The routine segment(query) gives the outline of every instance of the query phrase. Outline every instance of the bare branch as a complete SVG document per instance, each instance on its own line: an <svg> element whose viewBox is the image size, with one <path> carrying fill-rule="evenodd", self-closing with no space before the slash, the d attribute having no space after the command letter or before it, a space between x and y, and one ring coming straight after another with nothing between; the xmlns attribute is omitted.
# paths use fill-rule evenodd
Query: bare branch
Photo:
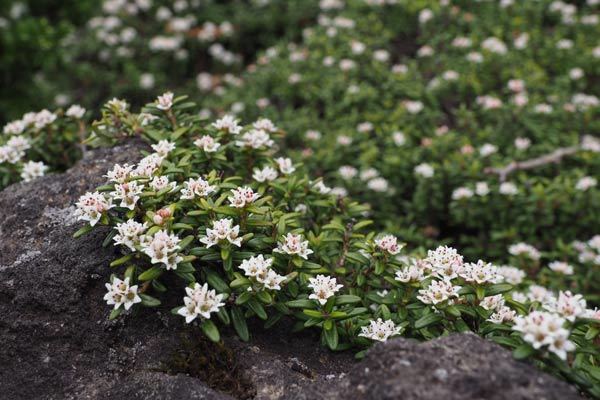
<svg viewBox="0 0 600 400"><path fill-rule="evenodd" d="M573 146L567 147L559 148L550 153L538 157L523 161L514 161L501 168L494 168L490 167L485 169L484 172L488 174L494 174L498 175L500 181L504 182L509 175L518 170L527 170L550 164L555 164L561 162L563 157L574 154L581 150L581 146Z"/></svg>

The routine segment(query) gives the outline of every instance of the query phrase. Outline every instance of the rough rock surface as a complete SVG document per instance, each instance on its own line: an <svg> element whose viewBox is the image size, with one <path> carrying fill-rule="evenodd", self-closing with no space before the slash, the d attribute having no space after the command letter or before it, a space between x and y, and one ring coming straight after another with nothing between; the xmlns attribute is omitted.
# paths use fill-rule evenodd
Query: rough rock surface
<svg viewBox="0 0 600 400"><path fill-rule="evenodd" d="M72 234L81 224L75 220L72 205L81 194L103 183L102 175L115 163L135 162L143 145L137 141L116 148L96 150L66 173L47 176L30 183L13 185L0 193L0 344L0 398L5 399L227 399L235 398L280 399L438 399L568 399L577 397L577 393L568 385L514 360L501 348L470 335L454 336L423 344L399 339L375 347L362 363L353 363L351 353L334 354L319 348L314 334L292 335L282 326L266 332L253 326L254 336L250 343L243 343L225 331L223 346L210 346L168 311L182 299L170 298L158 309L142 309L115 321L106 320L110 309L103 303L104 285L110 272L108 265L115 254L111 246L103 248L99 246L106 232L97 231L80 239L72 239Z"/></svg>

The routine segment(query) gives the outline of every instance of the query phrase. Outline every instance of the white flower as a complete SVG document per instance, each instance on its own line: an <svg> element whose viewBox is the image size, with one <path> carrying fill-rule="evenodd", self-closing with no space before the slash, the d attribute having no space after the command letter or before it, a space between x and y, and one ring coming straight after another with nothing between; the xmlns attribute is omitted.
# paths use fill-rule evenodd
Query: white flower
<svg viewBox="0 0 600 400"><path fill-rule="evenodd" d="M569 321L573 322L577 317L584 317L587 311L586 306L586 301L581 294L574 295L569 291L564 292L560 290L558 298L552 298L542 306L549 311L556 313Z"/></svg>
<svg viewBox="0 0 600 400"><path fill-rule="evenodd" d="M354 178L358 173L357 169L351 166L345 165L347 166L341 166L338 170L338 172L343 179L348 180Z"/></svg>
<svg viewBox="0 0 600 400"><path fill-rule="evenodd" d="M425 46L420 47L417 52L417 56L421 58L428 57L432 56L435 52L433 48L430 46L425 45Z"/></svg>
<svg viewBox="0 0 600 400"><path fill-rule="evenodd" d="M544 304L551 302L554 298L553 294L549 290L542 286L536 285L532 285L529 287L526 297L532 302L538 302Z"/></svg>
<svg viewBox="0 0 600 400"><path fill-rule="evenodd" d="M34 125L36 129L41 129L45 127L55 121L57 117L56 114L53 113L45 109L35 114Z"/></svg>
<svg viewBox="0 0 600 400"><path fill-rule="evenodd" d="M402 64L394 64L391 69L392 73L397 74L405 74L408 72L408 68L406 65Z"/></svg>
<svg viewBox="0 0 600 400"><path fill-rule="evenodd" d="M91 226L94 226L100 219L105 211L113 207L111 199L106 199L104 195L98 192L88 192L80 197L76 204L77 208L76 213L78 220L88 221Z"/></svg>
<svg viewBox="0 0 600 400"><path fill-rule="evenodd" d="M122 166L116 163L111 171L110 169L105 176L112 182L117 183L124 183L128 180L131 175L132 171L134 167L127 164L125 164Z"/></svg>
<svg viewBox="0 0 600 400"><path fill-rule="evenodd" d="M497 274L496 267L490 263L486 263L480 260L476 263L467 263L463 265L463 268L459 275L468 282L472 282L480 284L487 283L495 283L498 279Z"/></svg>
<svg viewBox="0 0 600 400"><path fill-rule="evenodd" d="M534 247L528 244L522 242L515 244L511 245L508 250L511 255L518 256L526 256L533 260L539 260L541 256L540 252Z"/></svg>
<svg viewBox="0 0 600 400"><path fill-rule="evenodd" d="M265 118L261 118L259 119L253 123L253 127L258 130L263 130L270 133L277 132L278 129L273 123L270 119Z"/></svg>
<svg viewBox="0 0 600 400"><path fill-rule="evenodd" d="M160 140L158 143L151 146L154 151L160 156L165 158L168 154L170 152L176 148L175 143L167 141L168 140Z"/></svg>
<svg viewBox="0 0 600 400"><path fill-rule="evenodd" d="M303 259L307 259L309 255L314 252L308 248L308 241L303 241L303 236L291 233L287 233L287 235L283 237L283 242L278 242L278 247L273 250L273 252L286 254L291 255L297 255L303 258Z"/></svg>
<svg viewBox="0 0 600 400"><path fill-rule="evenodd" d="M405 283L412 282L418 282L424 279L424 269L422 263L417 262L413 262L406 267L402 270L396 271L395 280Z"/></svg>
<svg viewBox="0 0 600 400"><path fill-rule="evenodd" d="M28 182L40 177L44 176L45 171L49 168L42 162L27 161L23 166L21 174L21 178L24 182Z"/></svg>
<svg viewBox="0 0 600 400"><path fill-rule="evenodd" d="M548 114L552 113L553 109L553 108L551 105L543 103L541 103L534 106L534 112L538 113L539 114Z"/></svg>
<svg viewBox="0 0 600 400"><path fill-rule="evenodd" d="M527 33L523 33L514 39L513 44L516 49L520 49L521 50L526 48L528 44L529 38L529 34Z"/></svg>
<svg viewBox="0 0 600 400"><path fill-rule="evenodd" d="M312 289L313 293L309 295L309 299L315 299L322 305L326 304L327 300L337 292L344 286L340 284L338 285L335 278L330 277L322 275L318 275L314 278L310 278L308 287Z"/></svg>
<svg viewBox="0 0 600 400"><path fill-rule="evenodd" d="M3 133L7 135L16 135L20 134L25 130L26 124L21 120L16 120L6 124L3 129Z"/></svg>
<svg viewBox="0 0 600 400"><path fill-rule="evenodd" d="M566 320L554 314L540 311L534 311L526 316L518 316L514 318L515 325L513 326L513 330L521 332L523 339L532 345L535 349L539 349L544 346L548 346L548 350L554 353L562 359L566 360L567 352L575 350L575 345L568 340L569 335L569 331L563 328Z"/></svg>
<svg viewBox="0 0 600 400"><path fill-rule="evenodd" d="M143 233L147 230L147 223L140 223L132 219L130 219L124 223L119 223L115 226L118 233L113 238L115 245L123 245L134 251L136 250L135 246L140 244Z"/></svg>
<svg viewBox="0 0 600 400"><path fill-rule="evenodd" d="M177 183L175 182L170 182L168 177L166 176L155 176L151 182L150 183L150 187L155 191L160 191L168 187L169 187L171 192L176 187Z"/></svg>
<svg viewBox="0 0 600 400"><path fill-rule="evenodd" d="M238 121L234 117L230 115L226 115L219 119L212 124L213 127L220 130L230 133L228 134L236 135L240 133L242 129L242 127L238 125Z"/></svg>
<svg viewBox="0 0 600 400"><path fill-rule="evenodd" d="M587 191L597 185L597 181L596 179L592 177L587 176L580 179L579 180L576 185L575 188L580 191Z"/></svg>
<svg viewBox="0 0 600 400"><path fill-rule="evenodd" d="M390 337L401 334L402 328L396 326L392 320L388 320L384 321L380 317L376 320L371 320L368 326L361 327L361 333L358 335L376 341L386 342Z"/></svg>
<svg viewBox="0 0 600 400"><path fill-rule="evenodd" d="M453 248L445 246L440 246L434 250L429 250L427 257L424 261L434 275L446 280L450 280L457 277L462 270L463 266L463 257Z"/></svg>
<svg viewBox="0 0 600 400"><path fill-rule="evenodd" d="M184 182L184 187L181 191L181 199L187 199L189 200L200 197L205 197L214 192L215 190L215 186L211 186L208 182L200 177L196 179L190 178L188 181Z"/></svg>
<svg viewBox="0 0 600 400"><path fill-rule="evenodd" d="M500 39L493 37L491 37L484 40L481 45L482 48L490 52L498 54L503 55L507 53L507 48L505 44Z"/></svg>
<svg viewBox="0 0 600 400"><path fill-rule="evenodd" d="M338 144L342 145L343 146L347 146L351 144L352 142L352 138L346 135L339 135L336 140Z"/></svg>
<svg viewBox="0 0 600 400"><path fill-rule="evenodd" d="M142 73L139 80L139 84L142 89L151 89L154 87L155 83L155 79L153 74L151 73Z"/></svg>
<svg viewBox="0 0 600 400"><path fill-rule="evenodd" d="M434 14L432 10L426 8L420 11L418 18L420 24L425 24L429 21L434 18Z"/></svg>
<svg viewBox="0 0 600 400"><path fill-rule="evenodd" d="M569 71L569 75L570 79L574 80L578 80L582 78L584 75L584 71L580 68L574 68Z"/></svg>
<svg viewBox="0 0 600 400"><path fill-rule="evenodd" d="M489 143L487 143L480 147L479 152L482 157L486 157L497 152L498 148L494 145Z"/></svg>
<svg viewBox="0 0 600 400"><path fill-rule="evenodd" d="M466 58L467 60L473 63L482 63L484 60L484 58L482 54L478 52L474 51L467 53Z"/></svg>
<svg viewBox="0 0 600 400"><path fill-rule="evenodd" d="M493 311L497 310L501 308L505 305L505 301L502 295L498 294L499 295L485 297L480 303L479 305L485 309L489 311Z"/></svg>
<svg viewBox="0 0 600 400"><path fill-rule="evenodd" d="M569 39L561 39L556 43L556 47L557 49L566 50L571 49L573 46L573 41Z"/></svg>
<svg viewBox="0 0 600 400"><path fill-rule="evenodd" d="M322 135L319 131L313 130L307 130L305 134L306 139L313 141L317 141L321 139Z"/></svg>
<svg viewBox="0 0 600 400"><path fill-rule="evenodd" d="M177 312L181 316L185 317L186 323L190 323L199 316L206 319L210 319L211 313L220 311L218 309L226 304L222 302L224 296L221 294L216 294L215 289L209 290L206 282L202 286L196 282L193 288L188 287L185 289L187 296L184 297L184 306L180 308Z"/></svg>
<svg viewBox="0 0 600 400"><path fill-rule="evenodd" d="M498 309L492 314L490 316L487 321L497 324L508 322L512 322L517 315L515 311L506 306L503 306Z"/></svg>
<svg viewBox="0 0 600 400"><path fill-rule="evenodd" d="M517 268L510 266L501 266L496 270L500 276L505 282L515 285L521 284L526 275L525 272Z"/></svg>
<svg viewBox="0 0 600 400"><path fill-rule="evenodd" d="M115 277L112 283L106 283L105 286L108 292L104 295L104 300L106 300L108 305L114 305L114 309L118 309L122 304L126 310L129 310L133 304L139 303L142 301L138 293L138 289L137 285L131 286L129 284L129 278L125 278L125 281Z"/></svg>
<svg viewBox="0 0 600 400"><path fill-rule="evenodd" d="M288 158L280 157L275 159L280 171L284 174L288 174L293 173L296 169L293 165L292 159Z"/></svg>
<svg viewBox="0 0 600 400"><path fill-rule="evenodd" d="M139 163L132 175L136 176L151 177L154 173L160 166L164 158L157 154L153 153L143 158Z"/></svg>
<svg viewBox="0 0 600 400"><path fill-rule="evenodd" d="M265 288L272 290L281 290L281 284L286 278L278 274L273 270L271 268L273 262L272 258L265 259L263 255L257 255L259 256L254 256L249 259L243 261L239 268L244 270L246 276L253 279Z"/></svg>
<svg viewBox="0 0 600 400"><path fill-rule="evenodd" d="M397 146L401 146L405 144L406 140L405 135L401 132L395 132L392 134L392 138L394 142Z"/></svg>
<svg viewBox="0 0 600 400"><path fill-rule="evenodd" d="M144 185L140 185L135 181L130 182L118 184L115 185L115 191L109 193L114 200L121 200L119 207L129 208L127 209L133 210L144 188Z"/></svg>
<svg viewBox="0 0 600 400"><path fill-rule="evenodd" d="M423 103L419 101L404 100L402 103L405 109L411 114L416 114L422 111L424 107Z"/></svg>
<svg viewBox="0 0 600 400"><path fill-rule="evenodd" d="M253 129L248 132L244 133L241 140L236 141L235 144L240 147L247 147L255 149L258 149L262 147L270 147L275 143L270 138L269 134L263 130L259 130Z"/></svg>
<svg viewBox="0 0 600 400"><path fill-rule="evenodd" d="M519 150L525 150L530 147L531 143L531 139L519 137L515 139L514 143L515 147Z"/></svg>
<svg viewBox="0 0 600 400"><path fill-rule="evenodd" d="M253 179L259 182L271 181L275 180L278 176L278 172L273 168L269 166L265 166L263 169L255 168L253 172Z"/></svg>
<svg viewBox="0 0 600 400"><path fill-rule="evenodd" d="M420 176L424 178L429 178L433 177L434 173L434 171L433 167L429 164L425 163L420 163L422 164L417 165L414 170L415 174Z"/></svg>
<svg viewBox="0 0 600 400"><path fill-rule="evenodd" d="M372 131L374 128L373 124L370 122L363 122L359 124L358 124L357 128L356 128L358 132L365 133Z"/></svg>
<svg viewBox="0 0 600 400"><path fill-rule="evenodd" d="M238 208L242 208L246 207L252 203L260 197L259 193L254 193L253 189L246 187L240 187L231 190L232 196L227 197L229 202L230 202L232 207Z"/></svg>
<svg viewBox="0 0 600 400"><path fill-rule="evenodd" d="M262 276L257 277L258 282L263 284L265 288L272 290L281 290L281 284L285 281L286 277L278 274L270 268L267 272L266 276L262 277Z"/></svg>
<svg viewBox="0 0 600 400"><path fill-rule="evenodd" d="M69 107L66 112L65 115L69 117L77 119L81 119L84 115L86 111L85 108L81 107L80 105L74 104Z"/></svg>
<svg viewBox="0 0 600 400"><path fill-rule="evenodd" d="M500 184L499 189L499 193L505 195L511 196L519 194L518 193L518 189L516 185L514 183L510 182L504 182Z"/></svg>
<svg viewBox="0 0 600 400"><path fill-rule="evenodd" d="M379 249L392 255L398 254L401 250L404 245L399 245L395 236L391 235L387 235L375 240L375 244L377 245Z"/></svg>
<svg viewBox="0 0 600 400"><path fill-rule="evenodd" d="M183 260L176 252L180 249L179 245L180 239L174 234L170 234L165 230L158 230L152 238L144 237L141 244L142 251L151 258L151 263L154 264L160 263L165 264L167 270L173 269L177 269L177 264Z"/></svg>
<svg viewBox="0 0 600 400"><path fill-rule="evenodd" d="M206 244L208 248L218 244L227 242L236 246L240 247L243 239L238 237L239 233L239 226L237 225L233 226L233 219L219 219L221 220L213 221L213 229L207 228L206 231L206 236L200 239L200 242Z"/></svg>
<svg viewBox="0 0 600 400"><path fill-rule="evenodd" d="M550 263L549 263L548 267L553 271L561 274L568 275L572 275L574 271L574 270L573 266L565 262L559 261L554 261Z"/></svg>
<svg viewBox="0 0 600 400"><path fill-rule="evenodd" d="M435 305L441 303L454 297L458 297L458 292L461 288L460 286L456 286L452 285L449 281L435 281L434 279L426 289L419 290L419 296L417 296L417 299L426 304L430 304Z"/></svg>
<svg viewBox="0 0 600 400"><path fill-rule="evenodd" d="M474 191L469 188L465 187L460 187L456 189L455 189L452 194L452 199L454 200L458 200L467 199L473 197L474 193L472 192Z"/></svg>
<svg viewBox="0 0 600 400"><path fill-rule="evenodd" d="M26 150L30 149L31 146L28 139L26 137L22 136L13 136L7 141L6 146L7 146L13 150L21 155L23 155Z"/></svg>
<svg viewBox="0 0 600 400"><path fill-rule="evenodd" d="M502 103L503 104L501 100L495 97L491 96L478 96L476 99L476 103L482 107L483 109L488 110L496 109L502 107Z"/></svg>
<svg viewBox="0 0 600 400"><path fill-rule="evenodd" d="M478 196L482 196L483 197L488 195L490 191L489 186L487 183L488 182L477 182L475 186L475 192Z"/></svg>
<svg viewBox="0 0 600 400"><path fill-rule="evenodd" d="M516 93L523 92L525 89L525 82L521 79L512 79L508 81L507 86L509 90Z"/></svg>
<svg viewBox="0 0 600 400"><path fill-rule="evenodd" d="M367 186L370 190L372 190L376 192L384 192L388 191L389 187L389 183L386 179L381 177L378 177L368 181Z"/></svg>
<svg viewBox="0 0 600 400"><path fill-rule="evenodd" d="M390 57L390 53L386 50L382 49L380 49L373 52L373 59L380 62L386 62L388 61Z"/></svg>
<svg viewBox="0 0 600 400"><path fill-rule="evenodd" d="M206 135L204 135L194 141L194 145L198 147L203 149L204 151L208 153L215 152L218 150L221 145L220 143L210 136Z"/></svg>
<svg viewBox="0 0 600 400"><path fill-rule="evenodd" d="M467 48L472 46L472 40L466 37L457 37L453 39L452 43L451 43L453 47L460 48Z"/></svg>
<svg viewBox="0 0 600 400"><path fill-rule="evenodd" d="M324 184L322 180L320 180L314 184L313 187L316 190L321 194L325 194L325 195L330 193L332 189Z"/></svg>

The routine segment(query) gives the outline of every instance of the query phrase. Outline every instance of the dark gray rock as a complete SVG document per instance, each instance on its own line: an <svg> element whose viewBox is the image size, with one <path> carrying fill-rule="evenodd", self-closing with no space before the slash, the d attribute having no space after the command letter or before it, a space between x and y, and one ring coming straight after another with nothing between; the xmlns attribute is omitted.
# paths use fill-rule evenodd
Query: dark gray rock
<svg viewBox="0 0 600 400"><path fill-rule="evenodd" d="M313 385L302 392L296 393L287 398L294 399L378 399L461 400L465 399L476 400L501 399L512 400L541 399L550 400L563 400L580 398L578 392L567 384L539 371L530 365L514 360L509 352L494 343L484 340L473 334L457 334L423 343L408 339L398 338L374 346L363 361L354 366L347 375Z"/></svg>
<svg viewBox="0 0 600 400"><path fill-rule="evenodd" d="M242 398L273 399L467 399L568 399L577 397L572 388L526 364L514 361L506 350L470 335L455 336L421 344L408 340L399 339L375 347L363 362L355 364L350 352L334 354L318 347L318 336L312 331L299 336L289 333L286 323L264 332L259 325L250 327L254 335L250 343L243 343L224 329L224 344L219 346L207 342L193 327L185 326L182 319L171 315L169 309L181 302L176 281L166 283L173 286L175 294L165 299L159 308L138 310L114 321L106 320L110 311L102 299L110 271L108 264L116 255L112 247L100 247L106 231L99 230L77 240L71 236L82 224L75 221L73 204L82 193L104 183L102 176L115 163L136 162L143 143L131 142L115 148L96 150L66 173L47 176L30 183L13 185L0 193L0 352L0 399L219 399Z"/></svg>

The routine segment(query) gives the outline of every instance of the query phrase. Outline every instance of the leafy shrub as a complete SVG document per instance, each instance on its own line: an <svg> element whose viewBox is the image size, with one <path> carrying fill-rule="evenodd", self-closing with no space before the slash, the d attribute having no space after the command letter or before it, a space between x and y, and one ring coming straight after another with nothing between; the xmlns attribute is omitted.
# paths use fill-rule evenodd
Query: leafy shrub
<svg viewBox="0 0 600 400"><path fill-rule="evenodd" d="M283 43L267 51L243 76L243 85L229 87L224 95L205 99L203 105L216 111L229 110L248 120L263 115L278 121L287 133L284 145L293 159L302 161L309 172L323 177L327 184L340 187L353 197L370 204L376 224L411 244L427 248L441 242L458 247L468 258L486 258L507 263L507 248L522 241L541 249L544 262L563 257L569 242L590 238L596 231L600 212L597 186L599 139L597 78L600 64L600 49L593 31L598 27L593 5L577 7L559 2L485 2L469 8L470 2L453 2L452 6L428 2L387 2L347 1L345 7L323 10L317 26L305 30L301 43Z"/></svg>
<svg viewBox="0 0 600 400"><path fill-rule="evenodd" d="M110 183L82 196L77 204L79 218L89 223L74 235L78 236L104 224L111 229L103 244L117 246L124 254L110 264L114 270L105 298L114 318L136 306L160 306L159 296L176 289L177 283L166 279L169 274L180 278L183 304L172 311L188 324L197 325L211 341L220 341L219 325L232 325L242 340L249 340L247 318L260 318L268 328L283 319L292 319L296 330L311 328L321 330L321 343L334 350L357 348L359 358L370 344L397 335L427 339L454 332L472 331L513 349L517 358L531 357L543 367L570 380L593 395L600 395L597 371L600 352L593 343L600 331L599 311L587 309L584 297L562 290L557 295L527 278L522 270L507 267L499 268L483 261L468 263L455 249L442 246L428 252L425 259L400 255L403 246L394 236L365 230L372 222L361 218L367 208L333 192L319 180L312 180L287 158L276 157L274 138L283 133L268 119L260 119L244 127L229 115L209 124L203 123L192 104L167 92L138 114L131 113L124 101L112 101L103 112L103 119L93 124L97 141L110 140L114 132L146 137L154 149L137 164L115 165L106 175ZM525 245L512 249L516 255L536 255Z"/></svg>
<svg viewBox="0 0 600 400"><path fill-rule="evenodd" d="M8 47L6 63L14 70L10 80L19 84L27 99L38 97L40 103L20 105L10 105L8 118L14 118L25 110L54 102L60 107L72 101L95 110L110 97L126 97L135 105L143 105L157 91L186 87L190 94L218 88L225 82L235 82L237 78L229 73L238 73L244 65L253 59L257 51L273 44L280 38L297 39L302 28L310 24L319 10L315 0L235 1L230 0L221 2L193 0L168 1L164 0L105 0L96 6L93 13L86 7L87 19L79 18L76 27L63 18L56 27L44 18L20 18L0 32ZM42 43L32 43L37 59L32 61L21 38L26 35L28 41L33 37ZM26 69L21 69L11 56L21 58ZM67 13L74 5L55 7ZM41 11L47 2L41 2L34 7ZM37 76L34 83L30 78L35 70Z"/></svg>
<svg viewBox="0 0 600 400"><path fill-rule="evenodd" d="M78 105L72 105L66 111L61 109L54 112L44 109L38 112L28 112L20 119L12 121L5 125L3 129L3 134L0 138L0 189L19 180L29 181L44 175L47 170L58 171L64 170L72 165L80 156L85 147L82 143L88 133L85 118L86 110Z"/></svg>
<svg viewBox="0 0 600 400"><path fill-rule="evenodd" d="M48 91L40 87L42 83L40 72L51 70L55 71L63 55L59 50L60 42L90 15L95 11L97 2L88 0L65 1L47 0L37 0L33 1L25 1L3 2L0 6L0 45L2 49L0 55L0 74L2 81L0 92L0 122L5 122L16 118L27 110L43 108L53 103L56 92Z"/></svg>

